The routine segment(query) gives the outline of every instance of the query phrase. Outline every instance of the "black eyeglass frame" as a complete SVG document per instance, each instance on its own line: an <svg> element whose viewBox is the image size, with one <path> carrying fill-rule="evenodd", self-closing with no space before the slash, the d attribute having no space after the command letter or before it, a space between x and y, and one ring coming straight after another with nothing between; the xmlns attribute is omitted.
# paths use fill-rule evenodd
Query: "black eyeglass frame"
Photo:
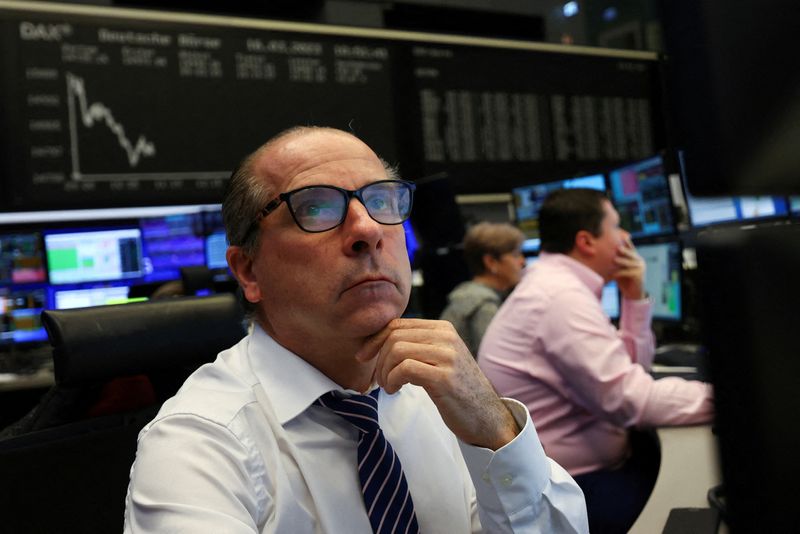
<svg viewBox="0 0 800 534"><path fill-rule="evenodd" d="M250 230L285 202L296 225L303 231L309 233L322 233L333 229L339 226L345 221L351 199L356 198L362 203L371 219L381 224L388 225L394 225L401 224L409 218L413 205L413 200L416 184L405 180L387 179L369 183L355 190L350 190L327 184L311 185L288 191L280 194L267 203L265 207L260 211ZM345 195L345 205L340 220L334 225L323 230L309 230L303 227L296 216L290 200L294 194L311 188L323 188L335 190ZM402 184L408 188L410 194L408 214L405 218L395 223L388 223L377 220L370 212L362 196L364 189L381 183L397 183Z"/></svg>

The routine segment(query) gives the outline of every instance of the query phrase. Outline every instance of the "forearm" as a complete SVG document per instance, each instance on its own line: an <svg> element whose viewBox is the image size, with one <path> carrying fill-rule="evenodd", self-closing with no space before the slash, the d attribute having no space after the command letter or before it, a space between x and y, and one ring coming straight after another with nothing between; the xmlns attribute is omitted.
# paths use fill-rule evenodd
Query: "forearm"
<svg viewBox="0 0 800 534"><path fill-rule="evenodd" d="M648 369L652 364L655 351L655 339L651 327L652 305L649 299L635 300L623 299L619 333L620 338L623 342L632 362L638 363Z"/></svg>

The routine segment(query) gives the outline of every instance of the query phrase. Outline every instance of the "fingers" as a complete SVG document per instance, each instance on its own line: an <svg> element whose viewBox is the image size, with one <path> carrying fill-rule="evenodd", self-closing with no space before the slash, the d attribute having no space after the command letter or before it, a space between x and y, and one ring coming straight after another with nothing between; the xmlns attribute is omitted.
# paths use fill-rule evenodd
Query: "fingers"
<svg viewBox="0 0 800 534"><path fill-rule="evenodd" d="M382 387L388 383L388 375L396 366L407 360L412 359L430 366L452 368L460 357L472 358L459 336L449 322L441 321L410 320L392 325L391 330L387 335L383 336L383 343L376 354L376 366L374 378ZM436 384L430 384L433 388Z"/></svg>
<svg viewBox="0 0 800 534"><path fill-rule="evenodd" d="M645 262L633 248L621 248L615 258L615 263L622 269L643 270L645 266Z"/></svg>
<svg viewBox="0 0 800 534"><path fill-rule="evenodd" d="M363 362L367 361L376 356L390 334L395 331L400 330L418 329L421 330L432 330L442 328L442 323L449 325L447 321L437 321L418 319L406 319L398 318L389 322L384 329L372 336L355 356L358 361Z"/></svg>
<svg viewBox="0 0 800 534"><path fill-rule="evenodd" d="M447 372L434 365L430 365L415 359L404 359L396 365L392 366L387 374L383 384L379 384L387 393L392 394L396 393L405 384L409 383L423 387L433 396L437 396L433 391L431 393L432 385L439 384L442 380L446 379Z"/></svg>
<svg viewBox="0 0 800 534"><path fill-rule="evenodd" d="M404 384L409 382L425 388L433 396L437 396L449 387L448 377L453 376L458 365L459 352L451 347L434 343L422 342L418 343L404 340L393 341L390 337L390 342L382 348L376 365L375 379L379 385L392 394Z"/></svg>
<svg viewBox="0 0 800 534"><path fill-rule="evenodd" d="M422 386L431 393L443 390L446 386L441 380L443 376L451 376L461 360L474 364L474 359L450 322L418 319L398 319L392 321L380 332L374 336L355 357L363 362L375 357L374 379L382 388L398 388L411 380L412 375L407 375L402 371L410 367L419 370L419 365L403 363L412 360L428 367L447 371L451 374L437 374L433 375L414 373L414 384ZM400 372L393 375L404 377L404 381L389 376L400 365Z"/></svg>

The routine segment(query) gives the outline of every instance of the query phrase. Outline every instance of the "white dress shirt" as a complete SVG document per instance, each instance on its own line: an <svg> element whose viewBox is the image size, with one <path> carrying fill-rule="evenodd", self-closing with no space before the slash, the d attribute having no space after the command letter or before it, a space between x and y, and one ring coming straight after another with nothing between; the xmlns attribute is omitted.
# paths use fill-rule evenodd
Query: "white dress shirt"
<svg viewBox="0 0 800 534"><path fill-rule="evenodd" d="M141 431L126 501L125 532L248 533L371 533L371 527L363 503L356 464L357 430L334 412L312 404L321 394L342 388L256 327L252 333L193 374L174 398L166 402L155 419ZM515 401L505 400L523 430L513 441L497 451L463 444L449 431L424 389L407 384L395 395L379 392L379 422L402 463L422 533L588 532L583 495L570 476L544 453L525 406Z"/></svg>

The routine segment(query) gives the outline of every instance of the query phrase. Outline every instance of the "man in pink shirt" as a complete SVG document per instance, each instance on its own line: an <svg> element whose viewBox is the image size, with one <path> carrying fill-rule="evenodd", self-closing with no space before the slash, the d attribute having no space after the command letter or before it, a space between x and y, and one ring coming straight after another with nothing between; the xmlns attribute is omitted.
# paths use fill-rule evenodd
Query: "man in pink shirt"
<svg viewBox="0 0 800 534"><path fill-rule="evenodd" d="M524 272L522 279L491 322L479 350L479 365L501 395L518 399L528 406L547 454L567 469L585 492L591 533L626 532L644 506L658 472L658 456L641 452L631 438L634 428L703 423L712 420L713 400L710 385L671 377L655 381L648 372L654 357L655 345L651 327L651 303L643 288L644 263L633 247L629 234L619 227L619 214L602 192L586 189L566 189L551 193L541 208L539 220L542 253L539 260ZM623 297L620 329L616 329L602 310L600 296L604 284L615 279Z"/></svg>

